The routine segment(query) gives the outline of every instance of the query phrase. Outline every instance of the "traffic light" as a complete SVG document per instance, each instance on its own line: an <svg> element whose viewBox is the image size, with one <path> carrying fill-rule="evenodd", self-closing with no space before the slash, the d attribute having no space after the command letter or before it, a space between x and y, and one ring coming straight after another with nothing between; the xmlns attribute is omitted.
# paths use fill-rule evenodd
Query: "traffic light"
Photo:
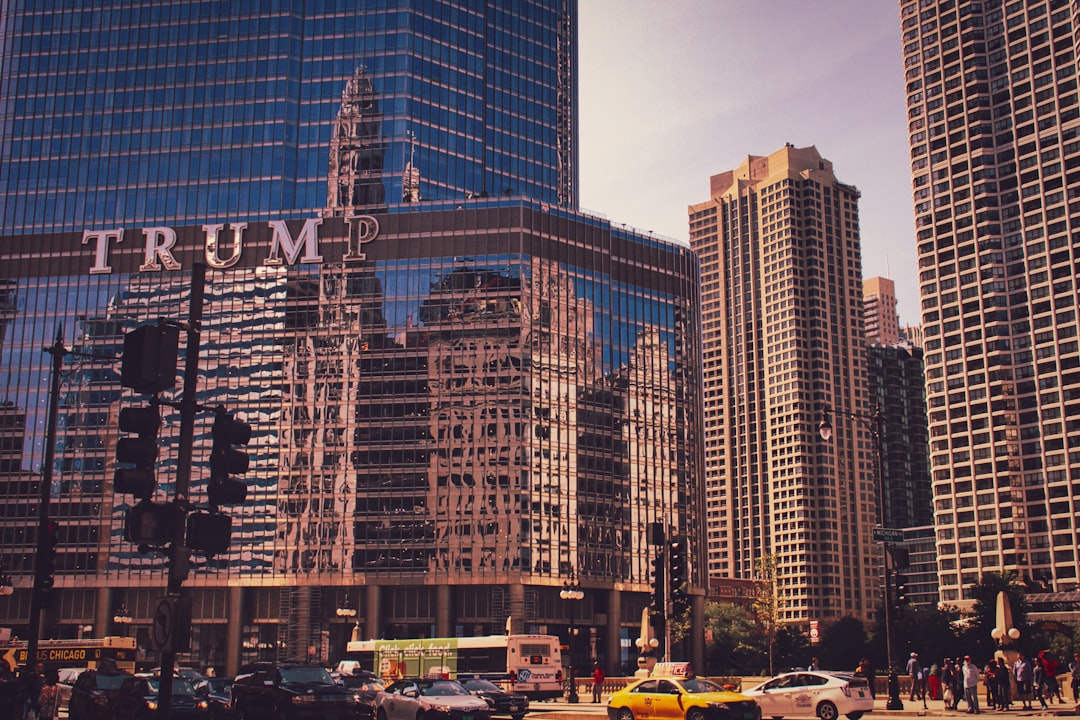
<svg viewBox="0 0 1080 720"><path fill-rule="evenodd" d="M59 525L56 521L48 520L40 527L41 538L39 537L37 575L35 586L38 592L39 605L43 610L51 607L52 592L55 584L56 561Z"/></svg>
<svg viewBox="0 0 1080 720"><path fill-rule="evenodd" d="M669 544L669 553L668 562L670 597L672 601L677 606L682 605L686 600L687 567L686 562L686 542L681 536L672 540Z"/></svg>
<svg viewBox="0 0 1080 720"><path fill-rule="evenodd" d="M230 478L230 475L247 473L249 466L249 458L247 453L237 449L236 446L246 446L251 438L251 426L247 423L236 419L231 414L219 409L216 415L212 430L213 443L210 460L211 471L208 487L208 498L212 510L216 510L220 505L244 503L247 496L247 486L244 482Z"/></svg>
<svg viewBox="0 0 1080 720"><path fill-rule="evenodd" d="M230 548L231 536L231 518L225 514L215 513L194 512L187 516L187 545L192 551L210 555L226 552Z"/></svg>
<svg viewBox="0 0 1080 720"><path fill-rule="evenodd" d="M666 596L664 586L664 559L662 555L658 555L652 559L651 563L652 569L650 583L651 590L650 607L650 612L654 615L663 615Z"/></svg>
<svg viewBox="0 0 1080 720"><path fill-rule="evenodd" d="M154 503L147 500L143 500L128 510L125 524L124 539L138 545L142 548L162 548L173 542L181 512L180 508L173 503Z"/></svg>
<svg viewBox="0 0 1080 720"><path fill-rule="evenodd" d="M900 573L896 573L895 578L895 589L897 605L902 607L908 605L909 603L907 580L906 576Z"/></svg>
<svg viewBox="0 0 1080 720"><path fill-rule="evenodd" d="M177 355L179 343L179 325L159 324L142 326L125 334L121 368L121 385L142 394L154 394L173 387L176 383Z"/></svg>
<svg viewBox="0 0 1080 720"><path fill-rule="evenodd" d="M146 407L133 407L123 408L119 414L119 428L122 432L135 434L137 437L123 437L118 439L116 449L116 462L130 467L117 468L114 475L114 491L121 493L129 493L140 499L148 499L153 495L156 484L154 468L158 454L158 433L161 423L158 405L151 405Z"/></svg>

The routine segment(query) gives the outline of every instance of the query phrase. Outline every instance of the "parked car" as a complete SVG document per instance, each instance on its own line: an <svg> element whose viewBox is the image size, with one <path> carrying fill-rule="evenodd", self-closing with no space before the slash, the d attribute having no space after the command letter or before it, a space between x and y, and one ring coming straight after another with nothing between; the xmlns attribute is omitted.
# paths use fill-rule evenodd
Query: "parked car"
<svg viewBox="0 0 1080 720"><path fill-rule="evenodd" d="M508 716L515 720L521 720L529 710L529 700L527 695L505 690L489 680L481 678L460 678L460 682L470 693L487 701L491 709L493 716Z"/></svg>
<svg viewBox="0 0 1080 720"><path fill-rule="evenodd" d="M124 681L113 703L111 719L116 720L149 720L157 716L159 705L161 680L159 676L135 676ZM210 716L209 704L206 698L197 694L192 684L184 677L177 675L173 677L170 710L170 717L176 720L208 720Z"/></svg>
<svg viewBox="0 0 1080 720"><path fill-rule="evenodd" d="M209 703L212 720L229 720L234 717L231 700L231 691L234 680L229 677L213 677L207 679L207 687L206 697Z"/></svg>
<svg viewBox="0 0 1080 720"><path fill-rule="evenodd" d="M652 677L638 680L610 696L607 707L607 713L610 720L634 720L641 717L650 720L761 720L761 711L754 699L740 693L726 690L712 681L692 676L669 676L665 677Z"/></svg>
<svg viewBox="0 0 1080 720"><path fill-rule="evenodd" d="M87 670L79 674L71 690L68 713L69 720L107 720L112 715L112 704L117 696L124 681L134 676L122 671L111 671Z"/></svg>
<svg viewBox="0 0 1080 720"><path fill-rule="evenodd" d="M458 680L405 678L391 684L377 694L375 700L377 720L415 720L420 717L429 720L489 720L491 713L488 703L481 698L473 696Z"/></svg>
<svg viewBox="0 0 1080 720"><path fill-rule="evenodd" d="M385 683L375 674L361 670L354 674L341 674L338 680L339 684L352 692L358 704L358 717L370 720L375 718L375 698L378 692L385 689Z"/></svg>
<svg viewBox="0 0 1080 720"><path fill-rule="evenodd" d="M270 663L253 665L250 673L236 676L232 688L232 709L241 720L301 720L334 717L338 720L350 720L363 717L360 713L359 704L351 690L335 683L327 670L320 666L297 663Z"/></svg>
<svg viewBox="0 0 1080 720"><path fill-rule="evenodd" d="M853 676L849 673L818 671L798 671L779 675L744 692L754 698L761 707L762 715L777 720L784 717L816 717L822 720L835 720L843 714L850 720L859 720L864 714L873 710L874 702L867 679Z"/></svg>

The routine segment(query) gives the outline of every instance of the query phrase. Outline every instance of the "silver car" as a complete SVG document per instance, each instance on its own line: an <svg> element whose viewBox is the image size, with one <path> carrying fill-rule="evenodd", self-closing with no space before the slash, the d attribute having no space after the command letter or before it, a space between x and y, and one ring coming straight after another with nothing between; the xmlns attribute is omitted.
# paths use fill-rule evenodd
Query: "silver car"
<svg viewBox="0 0 1080 720"><path fill-rule="evenodd" d="M867 679L847 673L816 671L799 671L780 675L742 693L755 699L760 706L762 717L777 720L784 717L816 717L822 720L835 720L843 714L850 720L859 720L864 714L873 710L874 702Z"/></svg>
<svg viewBox="0 0 1080 720"><path fill-rule="evenodd" d="M484 699L474 696L456 680L408 678L397 681L376 693L375 702L376 720L490 720L491 713L488 704Z"/></svg>

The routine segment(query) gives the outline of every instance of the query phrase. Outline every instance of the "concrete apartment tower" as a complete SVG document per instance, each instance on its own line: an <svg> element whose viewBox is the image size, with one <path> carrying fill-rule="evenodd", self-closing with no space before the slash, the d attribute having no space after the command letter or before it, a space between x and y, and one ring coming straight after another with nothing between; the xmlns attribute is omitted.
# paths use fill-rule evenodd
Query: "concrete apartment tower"
<svg viewBox="0 0 1080 720"><path fill-rule="evenodd" d="M863 280L863 301L866 336L867 343L872 344L892 345L901 342L901 337L894 280L882 277L874 277Z"/></svg>
<svg viewBox="0 0 1080 720"><path fill-rule="evenodd" d="M703 371L706 445L707 543L710 576L749 579L758 576L763 559L774 557L781 622L799 626L849 615L868 619L881 601L877 592L882 558L870 538L878 513L874 450L868 429L842 413L868 414L857 188L838 181L831 164L814 147L798 148L789 145L768 156L750 156L735 169L711 177L709 200L690 207L690 242L702 262ZM819 436L819 422L830 407L835 434L829 443Z"/></svg>
<svg viewBox="0 0 1080 720"><path fill-rule="evenodd" d="M1023 3L902 0L900 7L927 382L928 417L941 601L965 606L969 589L989 572L1016 571L1031 591L1059 592L1077 591L1080 479L1080 346L1078 340L1076 264L1080 246L1080 114L1076 57L1080 48L1080 10L1067 0L1032 0Z"/></svg>

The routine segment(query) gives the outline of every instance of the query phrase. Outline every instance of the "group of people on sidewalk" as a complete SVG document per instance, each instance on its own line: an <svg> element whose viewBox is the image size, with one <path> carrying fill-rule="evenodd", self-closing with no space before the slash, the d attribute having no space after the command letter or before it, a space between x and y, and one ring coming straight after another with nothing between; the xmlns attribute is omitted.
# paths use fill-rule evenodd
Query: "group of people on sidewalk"
<svg viewBox="0 0 1080 720"><path fill-rule="evenodd" d="M985 687L987 707L997 710L1011 710L1014 702L1019 703L1022 710L1032 710L1036 700L1044 710L1056 698L1059 703L1066 703L1058 679L1060 664L1047 650L1041 650L1032 660L1019 652L1011 663L1000 653L981 670L968 655L961 659L945 658L943 663L925 667L919 662L918 653L911 653L906 669L911 679L910 701L932 699L942 699L947 710L958 710L960 701L964 702L968 713L980 714L980 679ZM1080 703L1080 652L1069 665L1073 703Z"/></svg>

